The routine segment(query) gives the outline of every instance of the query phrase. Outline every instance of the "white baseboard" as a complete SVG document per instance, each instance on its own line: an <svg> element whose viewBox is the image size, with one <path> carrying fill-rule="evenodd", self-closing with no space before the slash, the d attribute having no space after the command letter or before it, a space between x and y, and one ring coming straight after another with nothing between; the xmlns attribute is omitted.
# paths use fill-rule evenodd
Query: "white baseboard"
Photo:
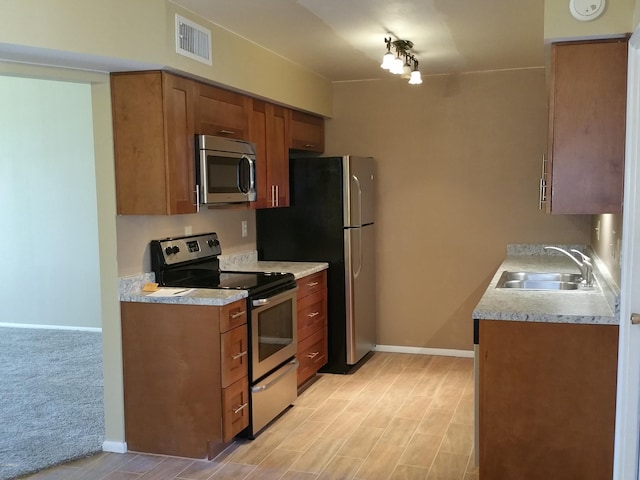
<svg viewBox="0 0 640 480"><path fill-rule="evenodd" d="M96 332L101 333L103 328L95 327L69 326L51 325L25 324L0 322L0 327L14 328L35 329L67 330L78 331Z"/></svg>
<svg viewBox="0 0 640 480"><path fill-rule="evenodd" d="M380 352L403 353L429 355L448 356L468 358L474 358L474 354L473 350L464 350L444 349L432 348L416 347L404 346L382 345L376 345L373 351Z"/></svg>
<svg viewBox="0 0 640 480"><path fill-rule="evenodd" d="M103 451L107 452L118 453L126 453L128 450L127 443L125 442L103 441Z"/></svg>

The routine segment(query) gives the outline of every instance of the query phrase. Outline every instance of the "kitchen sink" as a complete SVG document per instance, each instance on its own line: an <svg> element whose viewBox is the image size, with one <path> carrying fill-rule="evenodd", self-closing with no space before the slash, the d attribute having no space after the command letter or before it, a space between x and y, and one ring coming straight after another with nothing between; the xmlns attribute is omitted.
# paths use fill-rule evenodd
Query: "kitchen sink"
<svg viewBox="0 0 640 480"><path fill-rule="evenodd" d="M504 271L495 288L509 288L533 290L578 290L581 284L582 276L579 274L547 272L516 272Z"/></svg>

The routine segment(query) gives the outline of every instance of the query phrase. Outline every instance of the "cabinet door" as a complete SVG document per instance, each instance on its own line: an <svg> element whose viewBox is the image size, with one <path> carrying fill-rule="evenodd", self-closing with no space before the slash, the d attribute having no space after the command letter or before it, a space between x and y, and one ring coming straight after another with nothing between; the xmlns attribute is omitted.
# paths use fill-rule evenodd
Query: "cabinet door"
<svg viewBox="0 0 640 480"><path fill-rule="evenodd" d="M285 108L277 106L258 100L253 100L253 104L250 125L250 141L256 144L257 164L257 195L256 208L284 207L289 205L289 179L288 134L288 113Z"/></svg>
<svg viewBox="0 0 640 480"><path fill-rule="evenodd" d="M222 387L226 387L244 377L248 375L248 339L247 328L244 324L221 335L221 381Z"/></svg>
<svg viewBox="0 0 640 480"><path fill-rule="evenodd" d="M168 213L183 214L196 212L197 208L195 194L195 154L193 116L193 84L191 80L167 74L163 72L162 76L163 80L164 116L166 137L167 160L167 207Z"/></svg>
<svg viewBox="0 0 640 480"><path fill-rule="evenodd" d="M197 83L195 122L196 133L244 140L248 140L249 120L251 101L250 97L201 83Z"/></svg>
<svg viewBox="0 0 640 480"><path fill-rule="evenodd" d="M549 117L549 136L547 177L547 211L551 213L578 214L619 213L622 205L625 135L627 42L625 38L607 41L561 43L552 45Z"/></svg>
<svg viewBox="0 0 640 480"><path fill-rule="evenodd" d="M153 71L117 74L111 74L111 81L117 202L118 214L142 215L192 213L196 212L195 197L195 172L193 134L193 85L190 80L162 72Z"/></svg>
<svg viewBox="0 0 640 480"><path fill-rule="evenodd" d="M290 132L290 148L297 150L309 151L322 153L324 150L324 120L323 118L297 111L291 111Z"/></svg>

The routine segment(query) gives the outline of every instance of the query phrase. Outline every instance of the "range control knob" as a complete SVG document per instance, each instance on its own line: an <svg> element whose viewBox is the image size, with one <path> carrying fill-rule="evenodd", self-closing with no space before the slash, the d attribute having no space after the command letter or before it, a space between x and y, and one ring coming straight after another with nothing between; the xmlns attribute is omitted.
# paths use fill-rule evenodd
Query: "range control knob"
<svg viewBox="0 0 640 480"><path fill-rule="evenodd" d="M166 247L165 252L168 255L177 254L180 250L178 246L169 246L171 247Z"/></svg>
<svg viewBox="0 0 640 480"><path fill-rule="evenodd" d="M219 241L216 239L209 239L207 242L210 248L214 248L214 246L218 246L219 245Z"/></svg>

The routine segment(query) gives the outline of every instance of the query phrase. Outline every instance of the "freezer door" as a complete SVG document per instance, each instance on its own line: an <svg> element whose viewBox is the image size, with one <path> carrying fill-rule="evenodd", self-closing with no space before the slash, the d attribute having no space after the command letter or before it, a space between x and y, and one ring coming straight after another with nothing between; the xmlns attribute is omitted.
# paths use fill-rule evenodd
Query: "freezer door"
<svg viewBox="0 0 640 480"><path fill-rule="evenodd" d="M356 227L373 223L375 211L374 207L375 185L375 162L373 158L369 157L363 157L347 156L343 158L344 204L344 214L345 226L349 226Z"/></svg>
<svg viewBox="0 0 640 480"><path fill-rule="evenodd" d="M346 292L347 364L354 365L365 355L373 349L376 341L376 299L375 292L376 288L375 271L375 236L374 224L365 227L345 229L345 268Z"/></svg>

